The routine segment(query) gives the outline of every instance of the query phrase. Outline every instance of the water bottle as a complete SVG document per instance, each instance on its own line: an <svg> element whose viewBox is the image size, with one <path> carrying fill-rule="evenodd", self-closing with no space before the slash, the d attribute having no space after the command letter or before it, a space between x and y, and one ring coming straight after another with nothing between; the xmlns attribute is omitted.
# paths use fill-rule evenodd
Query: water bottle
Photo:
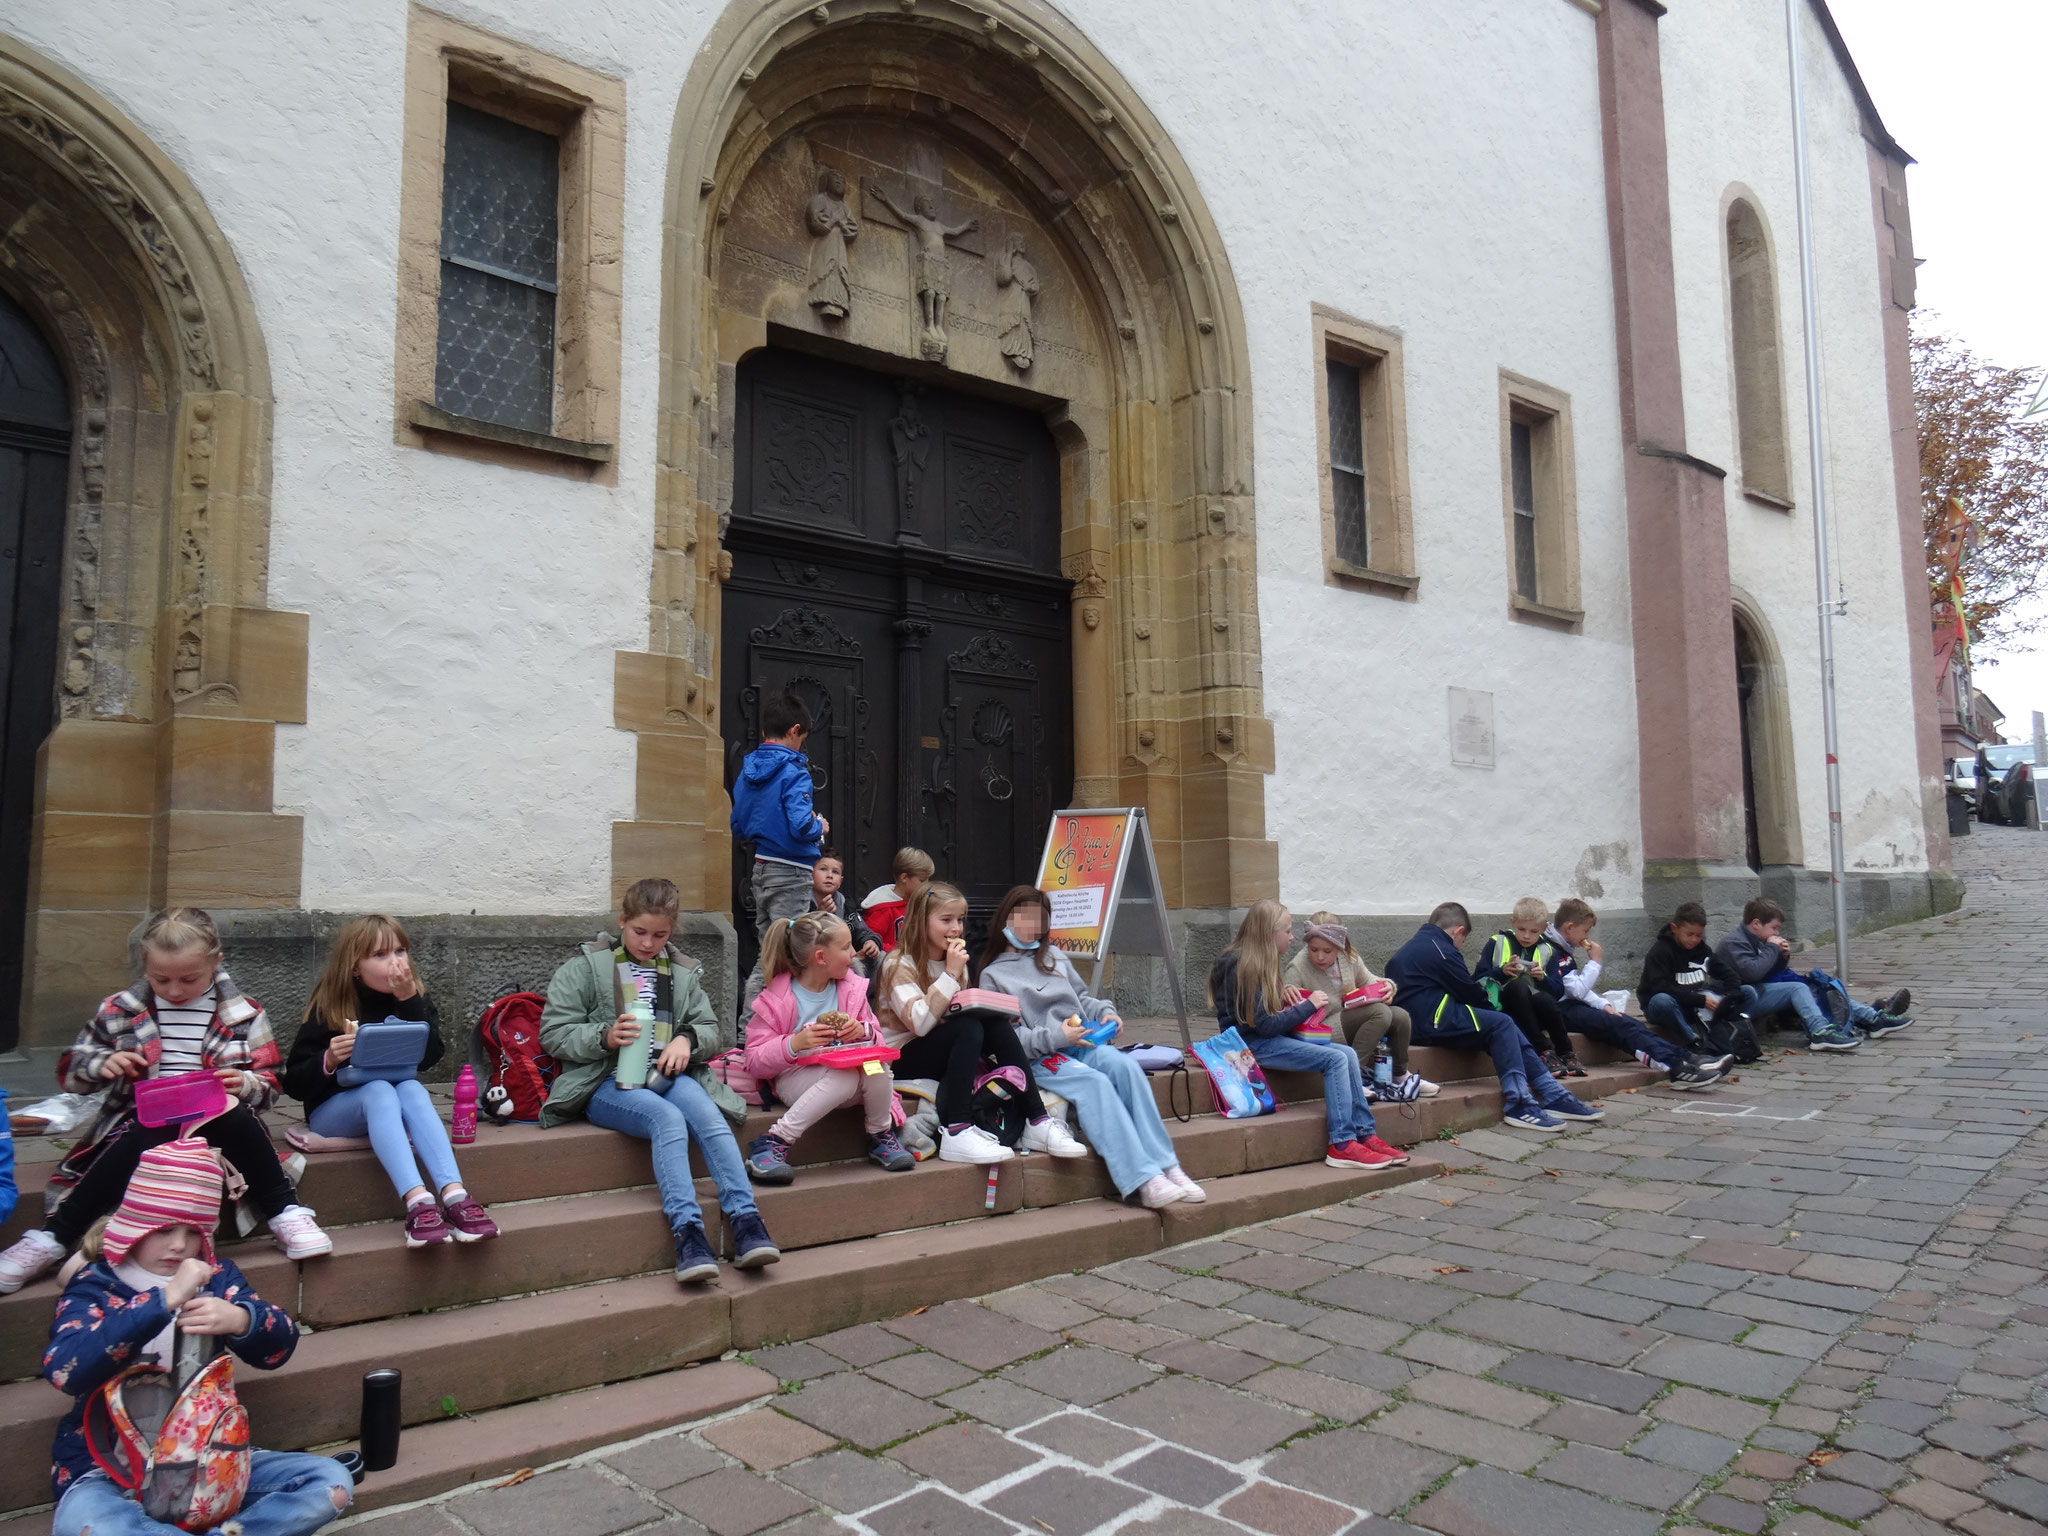
<svg viewBox="0 0 2048 1536"><path fill-rule="evenodd" d="M654 1022L652 1009L646 1002L636 999L628 1009L640 1028L633 1041L619 1048L614 1072L615 1082L621 1090L645 1086L649 1073L650 1053L653 1042Z"/></svg>
<svg viewBox="0 0 2048 1536"><path fill-rule="evenodd" d="M1374 1065L1374 1081L1381 1088L1391 1088L1393 1079L1390 1057L1383 1055L1377 1055Z"/></svg>
<svg viewBox="0 0 2048 1536"><path fill-rule="evenodd" d="M465 1062L455 1079L450 1139L453 1144L466 1145L474 1142L476 1133L479 1098L477 1078L472 1067Z"/></svg>
<svg viewBox="0 0 2048 1536"><path fill-rule="evenodd" d="M366 1373L363 1378L359 1436L363 1465L367 1471L384 1471L396 1466L400 1437L402 1372L395 1368L379 1368Z"/></svg>

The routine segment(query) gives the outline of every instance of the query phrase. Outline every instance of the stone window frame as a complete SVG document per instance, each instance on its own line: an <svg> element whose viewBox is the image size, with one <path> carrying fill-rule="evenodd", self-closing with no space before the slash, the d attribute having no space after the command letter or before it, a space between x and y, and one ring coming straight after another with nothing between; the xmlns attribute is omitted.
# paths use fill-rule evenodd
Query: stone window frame
<svg viewBox="0 0 2048 1536"><path fill-rule="evenodd" d="M624 228L625 84L621 81L414 4L408 13L396 327L395 438L402 444L615 484L621 371L621 256ZM561 142L559 209L560 252L555 335L554 432L535 433L451 414L436 404L435 372L439 330L440 240L447 105L452 101L550 133Z"/></svg>
<svg viewBox="0 0 2048 1536"><path fill-rule="evenodd" d="M1575 456L1570 394L1506 369L1499 371L1500 460L1506 561L1503 572L1512 616L1577 632L1584 622L1580 584ZM1530 427L1536 519L1537 598L1524 597L1517 589L1511 428L1518 422Z"/></svg>
<svg viewBox="0 0 2048 1536"><path fill-rule="evenodd" d="M1725 264L1729 330L1730 390L1736 452L1742 493L1748 499L1781 511L1794 511L1791 435L1775 240L1756 195L1738 186L1724 198L1721 222L1722 257ZM1737 244L1745 235L1755 243L1747 255L1738 255Z"/></svg>
<svg viewBox="0 0 2048 1536"><path fill-rule="evenodd" d="M1313 368L1318 488L1325 584L1403 598L1412 598L1420 586L1415 560L1406 434L1403 340L1398 333L1321 304L1312 304ZM1359 368L1367 505L1367 565L1358 565L1338 555L1335 499L1332 483L1327 366L1332 360Z"/></svg>

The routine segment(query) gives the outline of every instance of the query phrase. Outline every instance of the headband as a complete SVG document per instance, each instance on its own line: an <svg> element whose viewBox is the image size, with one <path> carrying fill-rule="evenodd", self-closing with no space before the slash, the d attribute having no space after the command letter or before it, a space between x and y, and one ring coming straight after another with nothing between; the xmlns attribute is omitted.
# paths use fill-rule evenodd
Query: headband
<svg viewBox="0 0 2048 1536"><path fill-rule="evenodd" d="M1321 939L1341 949L1349 950L1350 945L1347 929L1340 923L1320 924L1310 921L1306 926L1305 937Z"/></svg>

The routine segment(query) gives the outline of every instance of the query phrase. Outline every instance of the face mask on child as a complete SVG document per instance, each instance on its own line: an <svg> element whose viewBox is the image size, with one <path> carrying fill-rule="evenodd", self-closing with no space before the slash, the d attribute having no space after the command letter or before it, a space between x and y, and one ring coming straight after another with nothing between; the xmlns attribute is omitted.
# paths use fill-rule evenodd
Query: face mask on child
<svg viewBox="0 0 2048 1536"><path fill-rule="evenodd" d="M1027 941L1020 939L1010 927L1006 925L1003 931L1006 940L1012 948L1025 952L1035 951L1039 947L1041 941L1035 940Z"/></svg>

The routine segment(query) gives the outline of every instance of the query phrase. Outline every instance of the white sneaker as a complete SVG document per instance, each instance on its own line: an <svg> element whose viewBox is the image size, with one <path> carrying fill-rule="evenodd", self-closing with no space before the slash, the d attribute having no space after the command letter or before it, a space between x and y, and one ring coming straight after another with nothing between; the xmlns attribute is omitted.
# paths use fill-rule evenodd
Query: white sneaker
<svg viewBox="0 0 2048 1536"><path fill-rule="evenodd" d="M957 1133L947 1130L941 1134L938 1158L942 1161L973 1164L996 1164L1011 1159L1015 1154L988 1132L977 1126L971 1126Z"/></svg>
<svg viewBox="0 0 2048 1536"><path fill-rule="evenodd" d="M1416 1078L1419 1084L1418 1096L1422 1098L1432 1098L1438 1095L1440 1091L1440 1084L1412 1073L1408 1075Z"/></svg>
<svg viewBox="0 0 2048 1536"><path fill-rule="evenodd" d="M1161 1173L1149 1179L1138 1190L1140 1202L1146 1209L1158 1209L1181 1200L1185 1197L1185 1190Z"/></svg>
<svg viewBox="0 0 2048 1536"><path fill-rule="evenodd" d="M65 1256L65 1246L43 1229L37 1228L28 1231L0 1255L0 1295L13 1293L41 1275Z"/></svg>
<svg viewBox="0 0 2048 1536"><path fill-rule="evenodd" d="M288 1258L298 1260L330 1254L333 1248L332 1239L316 1225L314 1211L301 1205L292 1205L266 1223L276 1243Z"/></svg>
<svg viewBox="0 0 2048 1536"><path fill-rule="evenodd" d="M1207 1200L1206 1192L1186 1174L1180 1165L1175 1164L1164 1171L1163 1176L1177 1186L1182 1192L1182 1199L1189 1203L1201 1203Z"/></svg>
<svg viewBox="0 0 2048 1536"><path fill-rule="evenodd" d="M1072 1135L1065 1125L1057 1119L1050 1116L1042 1122L1027 1125L1022 1136L1022 1148L1027 1151L1041 1151L1060 1158L1080 1158L1088 1155L1088 1148Z"/></svg>

